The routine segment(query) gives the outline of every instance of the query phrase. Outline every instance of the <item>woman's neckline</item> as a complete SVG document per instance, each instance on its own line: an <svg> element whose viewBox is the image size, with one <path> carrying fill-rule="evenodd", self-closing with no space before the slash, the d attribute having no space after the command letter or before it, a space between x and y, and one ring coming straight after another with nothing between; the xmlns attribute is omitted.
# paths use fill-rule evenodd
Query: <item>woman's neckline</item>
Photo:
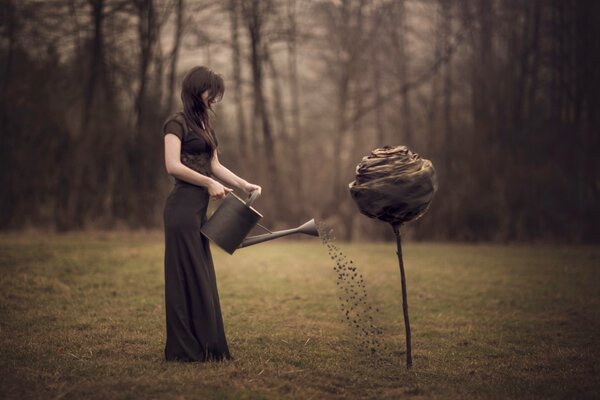
<svg viewBox="0 0 600 400"><path fill-rule="evenodd" d="M200 121L202 125L202 127L201 127L203 131L207 131L203 121ZM185 113L183 111L179 111L179 112L183 117L185 120ZM193 131L193 129L190 130Z"/></svg>

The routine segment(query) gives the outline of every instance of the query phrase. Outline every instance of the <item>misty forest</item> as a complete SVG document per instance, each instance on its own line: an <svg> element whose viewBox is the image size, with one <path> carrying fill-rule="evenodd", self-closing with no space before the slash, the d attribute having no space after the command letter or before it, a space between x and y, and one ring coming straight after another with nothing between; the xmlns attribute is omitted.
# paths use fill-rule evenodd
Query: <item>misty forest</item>
<svg viewBox="0 0 600 400"><path fill-rule="evenodd" d="M236 173L262 186L263 194L256 204L271 227L291 226L312 217L334 226L339 237L346 240L393 240L391 229L360 214L347 192L359 161L377 147L405 145L434 164L440 186L426 216L405 228L408 237L416 240L593 242L599 241L600 141L600 2L581 0L29 0L1 0L0 5L0 230L15 230L35 228L60 232L91 229L161 229L163 203L174 182L165 170L162 124L169 115L181 108L180 89L182 75L194 65L205 65L224 76L226 88L223 100L213 108L221 162Z"/></svg>

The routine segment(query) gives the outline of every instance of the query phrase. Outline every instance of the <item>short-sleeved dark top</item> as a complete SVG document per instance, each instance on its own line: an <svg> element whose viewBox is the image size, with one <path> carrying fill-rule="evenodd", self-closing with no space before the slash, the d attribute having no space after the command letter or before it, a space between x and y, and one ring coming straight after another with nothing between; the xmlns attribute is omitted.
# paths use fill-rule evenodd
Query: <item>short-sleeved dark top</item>
<svg viewBox="0 0 600 400"><path fill-rule="evenodd" d="M185 121L184 115L181 111L169 117L163 125L163 134L171 133L176 135L181 141L181 162L190 168L200 173L208 176L212 175L210 164L210 147L206 140L198 133L193 130L189 129ZM218 146L218 141L215 136L215 141Z"/></svg>

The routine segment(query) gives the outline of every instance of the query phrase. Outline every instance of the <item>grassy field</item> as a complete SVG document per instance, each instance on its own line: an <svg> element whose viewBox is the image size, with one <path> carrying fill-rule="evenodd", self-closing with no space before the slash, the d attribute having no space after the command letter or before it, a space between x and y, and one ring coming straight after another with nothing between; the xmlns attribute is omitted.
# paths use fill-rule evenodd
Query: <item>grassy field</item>
<svg viewBox="0 0 600 400"><path fill-rule="evenodd" d="M406 370L399 273L394 244L338 244L341 250L354 261L365 278L370 305L381 308L376 317L388 349L377 366L356 349L354 332L342 321L334 265L319 240L297 241L279 240L240 250L231 256L212 246L226 331L234 361L222 363L167 363L162 360L164 341L163 237L161 232L142 234L101 233L55 236L5 234L0 237L0 331L1 371L0 398L185 399L288 399L371 398L375 399L554 398L600 398L600 249L595 247L513 246L407 243L403 246L413 340L414 368Z"/></svg>

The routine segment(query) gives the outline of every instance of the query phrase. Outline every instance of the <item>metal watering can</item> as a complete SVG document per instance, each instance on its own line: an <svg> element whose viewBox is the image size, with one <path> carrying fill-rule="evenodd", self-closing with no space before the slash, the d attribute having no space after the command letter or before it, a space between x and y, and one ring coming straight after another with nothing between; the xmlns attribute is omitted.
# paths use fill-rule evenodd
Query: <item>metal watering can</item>
<svg viewBox="0 0 600 400"><path fill-rule="evenodd" d="M232 192L229 192L223 201L210 218L201 228L201 233L228 253L233 254L236 249L249 246L292 234L299 233L315 236L319 236L314 218L307 222L296 228L273 232L258 223L263 216L251 206L258 196L257 192L253 191L246 201L244 201ZM257 225L270 233L255 236L247 237L247 234Z"/></svg>

